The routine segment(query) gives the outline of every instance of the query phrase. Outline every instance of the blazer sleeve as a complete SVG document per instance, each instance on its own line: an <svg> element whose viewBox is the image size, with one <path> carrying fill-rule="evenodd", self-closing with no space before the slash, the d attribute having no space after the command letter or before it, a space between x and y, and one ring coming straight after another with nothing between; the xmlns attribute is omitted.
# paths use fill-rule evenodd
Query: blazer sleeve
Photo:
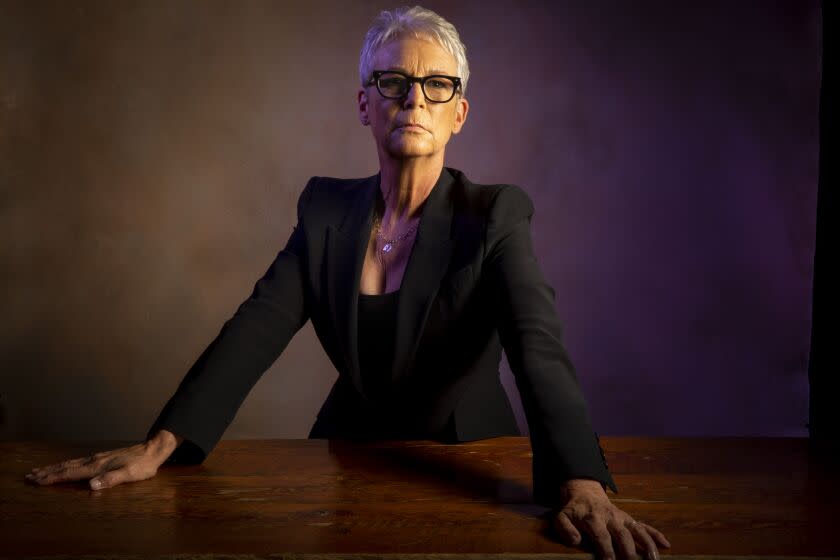
<svg viewBox="0 0 840 560"><path fill-rule="evenodd" d="M266 272L256 283L251 294L223 325L219 333L188 371L174 394L165 405L147 433L147 440L164 428L185 439L165 462L195 464L203 462L219 441L252 387L282 352L298 330L306 323L310 315L304 292L306 241L302 224L306 207L311 199L315 176L309 180L299 197L297 205L297 222L284 248L278 254Z"/></svg>
<svg viewBox="0 0 840 560"><path fill-rule="evenodd" d="M490 282L500 340L504 348L522 400L530 435L532 454L533 493L535 502L546 507L561 507L565 503L559 488L561 481L576 478L592 478L617 493L598 434L593 430L588 410L572 363L561 341L562 327L555 309L555 292L543 276L533 249L530 227L534 206L526 192L516 185L504 185L496 192L487 221L485 266Z"/></svg>

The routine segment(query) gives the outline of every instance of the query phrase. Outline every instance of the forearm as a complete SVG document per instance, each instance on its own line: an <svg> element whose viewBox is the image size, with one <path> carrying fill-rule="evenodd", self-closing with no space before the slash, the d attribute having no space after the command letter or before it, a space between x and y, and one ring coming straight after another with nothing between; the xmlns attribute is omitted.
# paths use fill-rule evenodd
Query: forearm
<svg viewBox="0 0 840 560"><path fill-rule="evenodd" d="M531 238L530 223L534 208L527 194L516 186L499 190L488 225L486 266L499 335L518 388L526 416L532 444L535 499L551 502L561 499L559 481L590 478L603 483L617 492L589 415L588 409L572 362L562 342L562 325L555 308L555 292L540 269Z"/></svg>

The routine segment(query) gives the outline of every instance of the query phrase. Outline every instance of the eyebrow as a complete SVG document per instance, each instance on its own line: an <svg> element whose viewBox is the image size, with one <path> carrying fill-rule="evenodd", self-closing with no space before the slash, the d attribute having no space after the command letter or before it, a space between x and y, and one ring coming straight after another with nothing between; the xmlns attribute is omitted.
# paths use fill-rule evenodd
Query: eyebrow
<svg viewBox="0 0 840 560"><path fill-rule="evenodd" d="M444 75L449 75L447 71L438 69L431 69L429 75L439 74ZM397 70L408 74L408 70L400 66L392 66L387 69L390 70Z"/></svg>

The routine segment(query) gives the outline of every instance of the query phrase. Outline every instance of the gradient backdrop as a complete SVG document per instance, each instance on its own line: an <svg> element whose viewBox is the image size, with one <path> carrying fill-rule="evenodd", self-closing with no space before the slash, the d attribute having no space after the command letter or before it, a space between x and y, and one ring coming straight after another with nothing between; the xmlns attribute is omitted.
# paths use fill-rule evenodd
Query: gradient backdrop
<svg viewBox="0 0 840 560"><path fill-rule="evenodd" d="M530 194L537 208L532 229L540 265L555 291L565 338L598 433L612 435L807 436L808 363L818 161L818 95L820 80L820 9L816 0L713 2L481 1L423 3L453 22L465 43L472 73L466 96L472 105L464 130L447 146L446 165L462 170L473 182L515 182ZM252 289L293 230L297 197L310 176L363 177L379 171L373 139L357 119L358 57L365 30L379 10L398 6L398 2L44 1L0 0L0 305L0 439L141 439L188 369ZM337 374L308 323L255 386L224 438L305 438ZM524 433L528 431L513 377L504 361L501 372Z"/></svg>

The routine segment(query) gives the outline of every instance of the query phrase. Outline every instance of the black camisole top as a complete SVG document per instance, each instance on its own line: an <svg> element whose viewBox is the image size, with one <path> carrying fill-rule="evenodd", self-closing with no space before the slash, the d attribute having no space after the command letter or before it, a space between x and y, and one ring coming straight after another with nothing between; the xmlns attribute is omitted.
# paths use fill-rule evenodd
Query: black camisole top
<svg viewBox="0 0 840 560"><path fill-rule="evenodd" d="M399 290L382 294L358 294L358 344L359 358L362 380L366 391L374 401L381 403L387 400L391 385L390 368L393 359L396 325L397 298ZM452 416L441 434L430 434L425 438L445 441L457 441ZM387 432L387 427L379 426L386 430L381 436L391 439L403 439L402 434Z"/></svg>
<svg viewBox="0 0 840 560"><path fill-rule="evenodd" d="M396 324L396 310L398 290L389 293L379 294L358 294L358 345L360 367L364 386L367 392L377 401L386 392L390 381L390 368L393 358Z"/></svg>

